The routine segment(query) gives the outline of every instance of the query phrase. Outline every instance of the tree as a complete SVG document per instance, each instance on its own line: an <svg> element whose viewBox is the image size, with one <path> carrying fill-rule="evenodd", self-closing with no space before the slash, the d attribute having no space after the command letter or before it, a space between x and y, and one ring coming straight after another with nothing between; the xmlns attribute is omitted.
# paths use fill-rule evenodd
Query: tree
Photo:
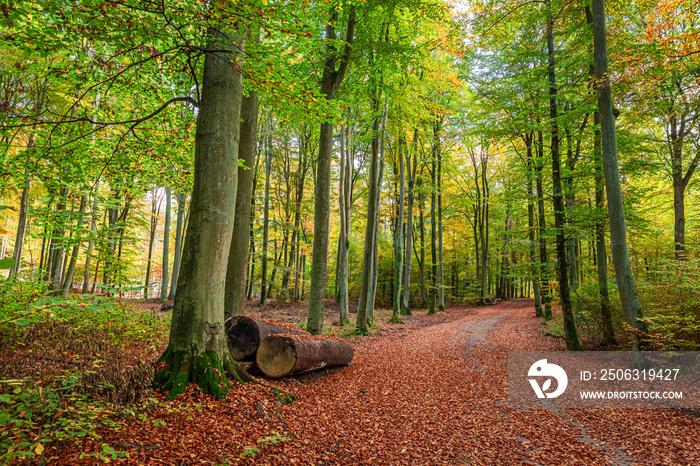
<svg viewBox="0 0 700 466"><path fill-rule="evenodd" d="M547 9L547 35L549 94L551 135L552 174L553 184L553 198L556 234L556 245L558 269L559 287L562 311L564 318L564 327L568 350L580 351L581 348L571 306L565 233L566 216L561 181L561 165L560 158L557 90L555 67L555 56L553 34L553 18L550 0L546 0L545 4Z"/></svg>
<svg viewBox="0 0 700 466"><path fill-rule="evenodd" d="M626 321L629 326L642 332L648 332L637 293L636 286L629 260L625 216L617 157L617 140L608 63L605 10L605 0L593 0L592 8L593 18L594 53L597 97L600 117L604 177L608 201L608 209L611 249L617 284Z"/></svg>
<svg viewBox="0 0 700 466"><path fill-rule="evenodd" d="M324 122L320 125L318 158L315 185L314 239L312 256L311 281L307 328L310 333L317 334L322 332L323 324L329 232L331 171L331 164L333 140L333 122ZM350 53L354 37L355 23L355 7L350 5L346 29L343 51L339 54L335 46L336 36L335 24L339 17L337 8L330 8L326 29L326 38L328 42L328 49L324 63L323 74L321 82L321 92L328 101L335 100L350 61Z"/></svg>
<svg viewBox="0 0 700 466"><path fill-rule="evenodd" d="M180 283L176 294L168 347L158 361L153 387L168 391L171 399L183 392L190 382L197 383L204 393L221 398L229 383L224 373L235 376L235 366L228 353L224 323L224 301L227 266L235 213L241 102L242 98L242 75L234 68L242 41L220 25L209 30L205 55L204 72L196 133L194 186L190 209L190 218L184 245Z"/></svg>

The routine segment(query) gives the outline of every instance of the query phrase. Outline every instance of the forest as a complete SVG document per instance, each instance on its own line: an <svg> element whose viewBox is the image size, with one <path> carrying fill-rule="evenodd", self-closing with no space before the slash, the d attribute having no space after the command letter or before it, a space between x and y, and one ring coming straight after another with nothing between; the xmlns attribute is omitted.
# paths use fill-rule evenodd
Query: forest
<svg viewBox="0 0 700 466"><path fill-rule="evenodd" d="M0 2L0 355L0 460L127 461L129 449L143 461L174 454L172 448L154 451L130 441L106 442L96 432L118 431L109 407L151 429L177 424L174 409L201 415L208 401L258 399L252 437L234 440L233 452L210 451L204 463L253 460L261 454L272 464L284 464L305 448L287 424L267 430L268 393L240 382L255 380L228 352L224 321L244 313L295 324L311 334L350 339L361 362L375 366L368 349L394 354L372 338L394 339L432 325L512 306L519 322L529 322L526 347L571 350L698 350L700 346L700 211L697 167L700 162L700 4L685 0L556 0L520 1L472 0L185 1L175 0L4 0ZM295 383L284 382L272 398L285 410ZM621 449L641 461L646 453L626 443ZM572 453L539 447L553 461ZM336 448L325 461L350 463ZM179 394L180 408L168 404Z"/></svg>

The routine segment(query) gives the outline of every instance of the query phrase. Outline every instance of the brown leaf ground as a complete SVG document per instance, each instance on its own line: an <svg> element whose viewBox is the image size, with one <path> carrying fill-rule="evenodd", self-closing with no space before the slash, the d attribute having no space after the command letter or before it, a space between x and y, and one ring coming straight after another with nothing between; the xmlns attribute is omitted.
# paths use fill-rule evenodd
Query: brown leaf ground
<svg viewBox="0 0 700 466"><path fill-rule="evenodd" d="M531 299L515 299L485 308L456 308L428 317L424 311L405 319L405 324L383 324L380 334L353 340L355 355L352 366L263 383L277 386L299 397L292 405L277 405L269 390L262 386L235 386L227 400L217 401L190 390L175 402L165 402L155 408L146 422L127 421L119 432L102 432L103 440L67 445L52 453L54 464L96 464L96 457L79 458L81 452L96 452L103 443L128 451L131 458L115 460L123 464L175 465L212 464L371 464L375 465L504 464L621 464L700 464L699 419L677 410L569 410L554 413L544 409L517 411L507 407L507 352L514 350L562 350L562 340L544 336L535 318ZM301 311L287 308L284 312L289 322L301 322ZM279 318L279 309L259 309L258 316Z"/></svg>

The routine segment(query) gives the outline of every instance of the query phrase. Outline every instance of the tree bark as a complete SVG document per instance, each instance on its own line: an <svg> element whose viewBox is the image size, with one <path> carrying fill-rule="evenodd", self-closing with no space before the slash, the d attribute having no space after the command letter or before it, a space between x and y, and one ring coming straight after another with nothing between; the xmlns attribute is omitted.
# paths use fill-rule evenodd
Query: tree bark
<svg viewBox="0 0 700 466"><path fill-rule="evenodd" d="M168 294L168 281L169 263L169 251L170 229L172 204L171 206L172 196L170 187L165 187L166 206L164 228L162 264L162 274L160 296L160 301L162 302L166 301Z"/></svg>
<svg viewBox="0 0 700 466"><path fill-rule="evenodd" d="M259 347L256 357L256 365L269 377L279 377L311 371L327 367L349 365L352 359L354 351L351 345L344 341L323 336L299 335L273 335L266 338Z"/></svg>
<svg viewBox="0 0 700 466"><path fill-rule="evenodd" d="M251 360L255 360L255 354L261 342L270 335L277 334L285 334L308 335L310 334L293 324L276 322L264 319L257 319L249 316L241 315L236 315L225 320L225 328L229 350L232 358L237 361Z"/></svg>
<svg viewBox="0 0 700 466"><path fill-rule="evenodd" d="M400 323L402 283L403 255L404 238L403 240L404 220L405 174L403 152L407 152L403 138L399 138L398 151L399 170L398 177L398 190L397 215L394 234L394 284L393 313L391 322ZM410 256L410 251L408 251L408 256Z"/></svg>
<svg viewBox="0 0 700 466"><path fill-rule="evenodd" d="M92 255L94 247L94 239L97 233L97 219L99 212L98 206L99 184L99 178L95 183L93 191L94 197L91 219L91 225L88 246L86 252L86 257L85 270L83 280L82 293L85 294L88 290L90 278L90 271ZM97 268L94 275L97 276ZM150 252L149 254L149 264L150 262Z"/></svg>
<svg viewBox="0 0 700 466"><path fill-rule="evenodd" d="M229 355L224 327L224 301L227 263L233 227L236 200L238 155L242 90L242 76L235 68L238 63L236 53L243 48L242 42L219 29L210 28L204 63L204 73L195 140L194 183L182 261L182 271L175 299L168 347L158 361L159 369L154 376L154 387L168 392L170 400L183 392L189 383L197 383L204 393L221 398L229 383L224 374L235 375L235 366Z"/></svg>
<svg viewBox="0 0 700 466"><path fill-rule="evenodd" d="M243 98L241 109L240 140L238 157L243 160L243 167L238 167L238 180L234 224L232 235L231 247L228 258L226 281L225 308L225 318L243 314L246 295L247 273L251 240L251 219L253 188L254 168L256 149L258 122L258 111L259 107L257 92L251 89L247 97Z"/></svg>
<svg viewBox="0 0 700 466"><path fill-rule="evenodd" d="M187 193L183 191L178 193L176 197L178 205L176 230L176 234L174 250L174 256L170 289L168 296L168 299L174 299L176 292L179 275L179 271L181 259L182 245L182 239L184 230L185 210L185 206L187 198Z"/></svg>
<svg viewBox="0 0 700 466"><path fill-rule="evenodd" d="M412 257L413 223L413 214L414 192L415 179L417 163L417 153L418 133L417 128L414 132L413 149L413 162L411 165L411 155L409 151L406 151L406 168L409 176L408 183L407 216L406 231L405 264L404 269L403 286L404 292L401 313L403 315L411 315L410 298L411 262Z"/></svg>
<svg viewBox="0 0 700 466"><path fill-rule="evenodd" d="M271 123L268 110L268 120L266 125L265 148L265 185L264 196L263 219L263 227L261 277L261 287L259 304L264 306L267 295L267 291L268 281L267 276L269 224L270 183L271 166L272 162L271 149Z"/></svg>
<svg viewBox="0 0 700 466"><path fill-rule="evenodd" d="M581 347L574 319L571 303L569 284L565 231L566 219L564 202L561 181L561 165L560 158L557 92L555 69L555 55L553 37L553 20L550 0L546 0L547 12L548 79L549 83L549 94L551 137L552 173L553 187L553 199L555 220L557 260L559 276L560 303L562 310L567 347L571 351L580 351Z"/></svg>
<svg viewBox="0 0 700 466"><path fill-rule="evenodd" d="M543 317L542 301L540 289L539 270L539 266L536 257L535 229L534 210L535 196L533 190L533 174L534 164L532 146L534 136L532 132L524 136L527 153L527 164L526 168L528 199L528 225L529 253L531 268L531 278L535 303L536 317Z"/></svg>
<svg viewBox="0 0 700 466"><path fill-rule="evenodd" d="M600 114L604 178L608 201L608 213L610 225L610 238L613 261L621 302L627 323L633 328L645 333L647 329L646 323L642 321L644 317L636 290L636 286L629 259L626 236L626 225L617 156L615 118L613 114L613 107L608 69L608 60L605 18L605 0L593 0L593 20L595 71L597 84L598 110Z"/></svg>
<svg viewBox="0 0 700 466"><path fill-rule="evenodd" d="M308 328L311 334L322 333L326 283L327 260L329 237L330 195L331 175L331 165L333 141L333 124L325 122L321 124L319 138L319 154L317 168L315 189L314 242L312 256L311 279L308 319ZM339 17L336 9L332 8L330 12L330 18L327 23L325 36L328 43L327 55L325 60L321 85L321 92L327 100L335 100L341 83L345 75L350 59L350 51L354 37L355 21L355 7L352 6L349 13L343 54L338 58L334 43L336 38L335 23Z"/></svg>
<svg viewBox="0 0 700 466"><path fill-rule="evenodd" d="M379 128L381 116L379 114L379 100L374 96L373 101L374 120L372 126L372 131L374 136L371 143L370 177L368 191L367 221L366 225L360 293L358 301L358 308L356 324L358 331L365 333L367 332L367 311L369 303L369 295L371 294L372 270L373 256L374 252L375 230L378 228L376 211L377 207L377 200L379 193L378 175L379 167Z"/></svg>
<svg viewBox="0 0 700 466"><path fill-rule="evenodd" d="M75 231L75 244L72 250L70 262L68 266L62 286L62 294L65 298L68 296L72 283L79 252L81 232L80 230L84 219L84 214L87 203L87 194L83 194L81 197L81 203L79 209L79 215Z"/></svg>

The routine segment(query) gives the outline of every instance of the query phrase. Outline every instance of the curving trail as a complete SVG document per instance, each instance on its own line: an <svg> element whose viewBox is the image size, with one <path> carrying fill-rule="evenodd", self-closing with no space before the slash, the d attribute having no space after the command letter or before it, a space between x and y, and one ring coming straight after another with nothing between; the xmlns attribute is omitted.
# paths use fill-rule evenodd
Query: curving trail
<svg viewBox="0 0 700 466"><path fill-rule="evenodd" d="M193 420L158 409L151 418L167 420L165 426L133 425L108 440L138 444L157 443L160 449L133 451L129 464L218 464L224 456L230 464L355 464L394 465L483 464L597 465L610 464L700 464L699 419L675 410L546 410L518 411L507 407L507 353L513 350L561 350L562 341L541 335L530 299L514 299L489 307L452 309L434 316L407 317L405 325L386 324L384 335L355 340L356 356L351 367L324 371L274 382L299 397L293 405L277 406L262 387L237 388L226 402L203 402L193 393L192 402L200 412ZM254 447L258 449L254 455L238 456Z"/></svg>

